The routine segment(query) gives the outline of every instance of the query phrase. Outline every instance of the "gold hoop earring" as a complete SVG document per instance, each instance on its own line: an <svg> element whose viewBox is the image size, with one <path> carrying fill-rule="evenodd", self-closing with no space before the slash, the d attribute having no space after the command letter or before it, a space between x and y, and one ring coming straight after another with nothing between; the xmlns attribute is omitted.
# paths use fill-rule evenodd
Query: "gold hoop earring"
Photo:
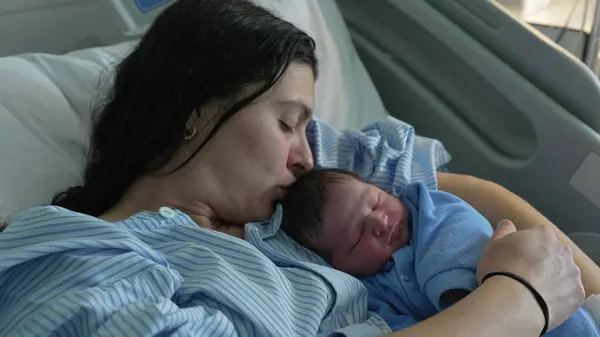
<svg viewBox="0 0 600 337"><path fill-rule="evenodd" d="M194 127L190 130L185 130L183 136L184 140L190 140L196 136L197 132L197 131L196 127Z"/></svg>

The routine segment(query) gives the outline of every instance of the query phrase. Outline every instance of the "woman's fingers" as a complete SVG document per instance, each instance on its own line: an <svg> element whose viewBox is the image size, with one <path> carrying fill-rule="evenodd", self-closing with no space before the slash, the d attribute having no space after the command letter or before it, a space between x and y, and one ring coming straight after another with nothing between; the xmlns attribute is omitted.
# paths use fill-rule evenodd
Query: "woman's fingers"
<svg viewBox="0 0 600 337"><path fill-rule="evenodd" d="M529 282L543 297L549 308L550 318L549 327L554 328L566 320L582 303L585 296L580 272L574 261L572 249L561 242L552 231L542 226L533 229L517 231L509 220L500 223L494 234L493 238L486 246L477 271L477 277L480 282L485 275L497 271L509 272L520 276Z"/></svg>
<svg viewBox="0 0 600 337"><path fill-rule="evenodd" d="M492 237L492 241L503 237L509 234L517 231L517 230L514 224L509 220L501 220L497 225Z"/></svg>

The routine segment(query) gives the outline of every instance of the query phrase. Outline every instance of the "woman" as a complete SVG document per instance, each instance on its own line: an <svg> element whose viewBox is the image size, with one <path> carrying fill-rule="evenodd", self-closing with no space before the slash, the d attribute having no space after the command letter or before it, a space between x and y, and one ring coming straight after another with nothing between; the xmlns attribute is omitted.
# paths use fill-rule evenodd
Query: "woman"
<svg viewBox="0 0 600 337"><path fill-rule="evenodd" d="M179 0L162 13L134 51L119 66L111 95L94 125L90 156L85 171L84 184L56 196L53 207L34 208L18 216L0 236L0 331L2 335L51 335L202 336L271 335L376 336L389 331L381 319L367 312L364 291L354 279L321 266L299 263L278 251L283 241L270 245L266 241L279 235L269 227L249 222L267 220L273 213L275 204L298 175L313 168L313 159L305 132L311 119L317 66L312 39L298 29L245 0ZM582 302L583 290L571 250L545 228L519 231L504 221L486 250L477 272L482 276L495 271L507 271L523 276L542 294L550 309L550 328L560 325ZM417 325L388 336L538 336L546 320L533 297L521 283L496 275L452 308ZM463 197L495 222L498 213L517 220L525 228L531 222L520 201L507 211L502 205L513 205L513 196L494 190L480 195L472 186L486 186L475 180L440 174L440 187ZM478 201L489 197L501 206L494 208Z"/></svg>

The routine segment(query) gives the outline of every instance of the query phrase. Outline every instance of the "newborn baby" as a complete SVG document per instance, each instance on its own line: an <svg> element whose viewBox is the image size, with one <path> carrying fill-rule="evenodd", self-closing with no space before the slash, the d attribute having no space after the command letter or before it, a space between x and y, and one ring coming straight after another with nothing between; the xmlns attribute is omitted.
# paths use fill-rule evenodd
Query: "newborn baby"
<svg viewBox="0 0 600 337"><path fill-rule="evenodd" d="M334 169L319 169L302 176L290 189L282 204L284 211L281 229L299 243L317 253L335 268L358 277L366 287L369 295L369 309L381 315L394 331L408 327L437 313L458 301L476 288L476 269L484 246L491 237L492 229L486 219L468 204L457 197L441 191L430 191L421 183L408 184L396 197L373 185L365 183L360 177L345 171ZM598 327L587 310L581 308L568 320L545 336L600 336Z"/></svg>

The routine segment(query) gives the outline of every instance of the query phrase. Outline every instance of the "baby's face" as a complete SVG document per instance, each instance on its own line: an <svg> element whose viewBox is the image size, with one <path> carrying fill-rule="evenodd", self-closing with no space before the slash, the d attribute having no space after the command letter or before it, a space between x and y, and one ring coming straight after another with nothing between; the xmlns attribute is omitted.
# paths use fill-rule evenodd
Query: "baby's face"
<svg viewBox="0 0 600 337"><path fill-rule="evenodd" d="M328 189L328 201L323 209L322 220L322 226L316 244L317 248L331 253L331 264L335 268L353 275L366 275L378 272L389 259L394 252L406 244L409 238L409 217L406 207L395 197L374 186L355 179L350 179L346 182L331 185Z"/></svg>

